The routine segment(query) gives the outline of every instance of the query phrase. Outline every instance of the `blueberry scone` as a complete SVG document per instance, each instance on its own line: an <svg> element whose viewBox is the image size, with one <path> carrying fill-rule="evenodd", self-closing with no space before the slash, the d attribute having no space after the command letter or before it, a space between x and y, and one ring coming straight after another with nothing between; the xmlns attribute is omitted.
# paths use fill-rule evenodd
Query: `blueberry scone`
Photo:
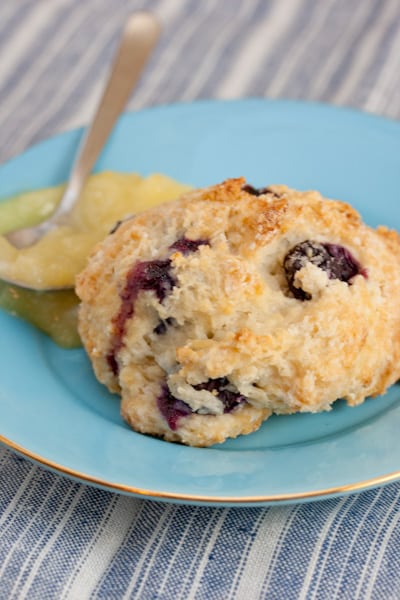
<svg viewBox="0 0 400 600"><path fill-rule="evenodd" d="M355 406L369 396L381 394L400 377L400 243L398 235L384 227L373 230L364 224L355 209L343 202L325 199L317 192L299 192L280 185L256 190L239 177L215 186L186 193L179 199L147 211L119 225L94 251L87 266L77 279L77 292L82 301L80 311L80 333L98 379L112 391L121 394L121 414L135 430L196 446L207 446L257 429L272 412L284 413L325 411L340 397Z"/></svg>

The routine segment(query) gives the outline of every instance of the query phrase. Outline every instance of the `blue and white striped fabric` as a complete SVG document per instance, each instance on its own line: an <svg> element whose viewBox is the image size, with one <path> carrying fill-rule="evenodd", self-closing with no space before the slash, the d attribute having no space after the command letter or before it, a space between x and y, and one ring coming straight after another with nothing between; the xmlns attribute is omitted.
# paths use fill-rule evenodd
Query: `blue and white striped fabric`
<svg viewBox="0 0 400 600"><path fill-rule="evenodd" d="M72 600L136 598L142 600L192 600L400 599L400 483L349 497L298 505L267 508L216 508L170 505L131 498L77 484L33 465L5 449L0 449L0 599ZM225 0L85 0L16 0L0 3L0 160L5 160L46 136L89 120L124 19L132 10L149 9L161 16L165 33L130 107L138 107L204 97L231 98L245 96L291 97L350 105L400 118L400 0Z"/></svg>

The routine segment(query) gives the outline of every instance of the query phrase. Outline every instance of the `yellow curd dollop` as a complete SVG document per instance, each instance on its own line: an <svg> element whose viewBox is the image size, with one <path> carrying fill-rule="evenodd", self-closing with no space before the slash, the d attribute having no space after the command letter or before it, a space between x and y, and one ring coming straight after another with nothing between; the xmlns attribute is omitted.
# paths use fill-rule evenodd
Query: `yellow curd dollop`
<svg viewBox="0 0 400 600"><path fill-rule="evenodd" d="M136 174L125 174L113 172L103 172L90 177L78 202L73 209L67 223L48 233L34 246L18 250L0 235L0 278L21 282L38 290L61 287L74 287L75 275L84 268L88 255L95 244L106 236L117 221L165 201L172 200L189 188L164 175L156 174L144 178ZM32 192L21 195L14 200L0 203L0 234L5 233L16 227L30 226L52 213L61 196L63 185L55 188Z"/></svg>
<svg viewBox="0 0 400 600"><path fill-rule="evenodd" d="M7 311L26 320L49 335L59 345L70 348L79 346L80 342L76 327L78 300L73 290L76 274L84 268L88 256L93 246L107 235L117 221L179 196L190 187L161 174L155 174L145 177L135 174L126 174L114 172L102 172L91 176L66 225L61 226L47 234L34 246L19 250L15 249L2 235L14 229L31 226L48 217L54 210L62 194L63 186L28 192L0 202L0 306ZM39 291L29 290L7 283L1 279L21 281ZM42 291L54 287L68 287L73 289L53 291Z"/></svg>

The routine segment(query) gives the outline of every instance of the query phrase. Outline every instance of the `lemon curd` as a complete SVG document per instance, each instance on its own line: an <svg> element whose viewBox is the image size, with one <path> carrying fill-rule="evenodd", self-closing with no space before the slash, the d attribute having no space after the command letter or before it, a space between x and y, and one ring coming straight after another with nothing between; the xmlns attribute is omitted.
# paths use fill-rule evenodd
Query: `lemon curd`
<svg viewBox="0 0 400 600"><path fill-rule="evenodd" d="M0 307L29 321L52 337L60 346L75 347L81 344L76 329L77 297L72 289L49 292L44 290L55 287L74 287L75 277L85 266L87 257L94 245L106 236L118 221L166 201L173 200L190 188L164 175L156 174L144 178L139 175L110 172L102 172L91 176L70 215L67 223L48 233L34 246L19 250L10 245L2 234L14 229L31 226L48 217L53 211L61 197L63 186L28 192L7 200L0 202L0 279L20 281L38 291L27 290L0 280Z"/></svg>
<svg viewBox="0 0 400 600"><path fill-rule="evenodd" d="M0 281L0 306L8 312L29 322L34 326L48 335L60 346L66 348L75 348L81 346L81 341L77 329L77 312L79 300L73 289L50 292L36 292Z"/></svg>
<svg viewBox="0 0 400 600"><path fill-rule="evenodd" d="M90 177L78 202L73 208L67 223L49 232L34 246L18 250L8 243L4 237L0 235L0 278L23 282L28 286L38 290L60 287L73 287L76 274L84 268L88 254L95 244L104 238L117 221L165 201L176 199L187 187L163 175L152 175L146 178L133 174L126 174L111 172L103 172ZM0 203L0 233L4 234L14 228L32 225L47 217L54 209L62 194L63 186L21 195L14 200Z"/></svg>

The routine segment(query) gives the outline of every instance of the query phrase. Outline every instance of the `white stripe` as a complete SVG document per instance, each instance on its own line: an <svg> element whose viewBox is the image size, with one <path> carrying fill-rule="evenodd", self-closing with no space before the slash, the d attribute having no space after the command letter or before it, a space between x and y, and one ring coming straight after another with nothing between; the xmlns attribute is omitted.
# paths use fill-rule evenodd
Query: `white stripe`
<svg viewBox="0 0 400 600"><path fill-rule="evenodd" d="M385 106L385 114L392 117L397 118L400 116L400 100L399 87L398 83L395 78L393 78L392 85L387 96L387 102ZM399 58L397 68L398 73L400 69L400 56Z"/></svg>
<svg viewBox="0 0 400 600"><path fill-rule="evenodd" d="M43 12L43 6L37 4L29 17L29 27L18 27L15 31L13 36L7 39L5 54L7 55L7 60L0 61L0 81L5 80L16 68L17 63L25 56L29 54L31 46L35 39L41 36L43 31L53 15L59 12L62 7L69 3L69 0L59 0L55 3L51 4ZM25 78L28 73L24 73Z"/></svg>
<svg viewBox="0 0 400 600"><path fill-rule="evenodd" d="M207 59L201 62L199 66L195 71L195 75L181 96L181 100L187 101L192 99L197 96L204 84L215 69L222 52L227 43L237 32L239 23L241 27L246 27L245 20L249 14L252 14L259 3L258 0L248 0L241 5L241 9L231 21L231 25L224 28L215 39L213 44L207 49Z"/></svg>
<svg viewBox="0 0 400 600"><path fill-rule="evenodd" d="M25 492L28 487L31 489L31 483L34 478L37 474L37 468L33 467L29 472L20 486L17 493L15 495L5 511L0 517L0 535L3 535L24 509L24 503L22 502L20 506L18 506L21 499ZM6 523L8 519L12 514L12 517L5 527L2 530L1 526ZM1 566L0 568L0 575L1 573Z"/></svg>
<svg viewBox="0 0 400 600"><path fill-rule="evenodd" d="M201 579L209 560L209 556L214 546L224 522L227 516L229 509L222 509L222 513L219 517L218 521L213 529L212 534L209 539L207 544L202 550L203 555L201 560L198 565L196 571L196 575L191 585L191 588L187 595L183 600L195 600Z"/></svg>
<svg viewBox="0 0 400 600"><path fill-rule="evenodd" d="M71 486L68 492L59 504L57 509L45 526L41 531L41 534L31 548L29 553L24 558L23 568L19 570L19 575L15 578L13 587L10 596L16 598L17 594L13 595L13 589L17 590L19 582L29 567L29 574L25 581L23 586L18 592L18 598L24 598L37 574L43 561L52 550L53 545L59 535L63 533L64 528L74 509L86 488L82 486L76 491L75 486ZM42 550L35 560L32 561L36 550L46 533L52 529L53 524L56 524L55 530L46 543L46 547ZM29 528L25 529L24 536L36 520L33 519ZM59 517L62 513L64 515L60 520ZM60 479L57 477L57 483Z"/></svg>
<svg viewBox="0 0 400 600"><path fill-rule="evenodd" d="M40 77L54 60L54 58L66 44L68 39L73 35L77 28L79 23L83 20L87 13L91 12L92 8L91 3L84 4L86 11L72 11L70 18L65 21L65 26L58 30L56 35L51 38L51 44L43 47L42 52L41 59L38 58L32 62L29 71L25 75L13 89L11 95L3 100L2 111L0 107L0 127L10 116L15 110L16 105L22 101L29 102L27 98L32 87L36 84Z"/></svg>
<svg viewBox="0 0 400 600"><path fill-rule="evenodd" d="M248 597L255 598L259 598L265 577L265 575L269 568L275 552L283 538L282 535L290 510L286 507L272 508L266 511L261 511L257 520L253 525L256 535L255 540L249 539L249 551L244 553L235 575L231 588L231 597L240 599Z"/></svg>
<svg viewBox="0 0 400 600"><path fill-rule="evenodd" d="M108 27L104 29L102 36L100 31L96 39L96 44L90 45L79 61L79 65L71 70L70 73L63 78L58 86L57 92L46 106L46 110L41 113L42 118L33 119L30 126L26 127L14 143L9 144L8 150L12 155L18 147L24 146L31 141L32 135L36 132L40 131L44 123L49 120L56 111L64 104L68 104L68 100L81 80L85 79L90 71L93 64L98 57L99 52L98 48L105 45L105 40L109 40L113 35L115 30L115 26L120 22L121 18L118 13L115 18L108 23Z"/></svg>
<svg viewBox="0 0 400 600"><path fill-rule="evenodd" d="M273 574L279 555L283 543L285 539L285 535L292 525L293 521L297 515L297 513L300 509L300 505L298 505L289 510L291 511L288 515L284 513L277 516L278 521L277 526L283 526L280 535L276 540L274 544L274 548L271 548L269 558L268 556L267 570L262 566L261 572L264 568L263 581L259 580L256 587L260 589L260 597L262 598L266 597L266 592ZM284 511L288 508L275 508L276 511ZM268 526L266 522L266 533L268 536Z"/></svg>
<svg viewBox="0 0 400 600"><path fill-rule="evenodd" d="M143 505L143 501L123 496L115 496L111 507L104 515L98 526L98 530L85 554L82 558L78 567L73 572L70 581L65 584L63 593L59 600L79 600L92 597L100 581L118 550L123 544L124 539L130 527L134 524Z"/></svg>
<svg viewBox="0 0 400 600"><path fill-rule="evenodd" d="M132 578L126 591L122 598L128 600L132 597L132 592L139 578L143 576L139 589L134 591L137 598L141 597L139 593L146 582L146 579L149 571L153 565L154 558L158 550L163 543L166 536L169 531L168 527L175 514L175 507L170 506L166 507L157 524L150 539L147 540L146 548L136 566Z"/></svg>
<svg viewBox="0 0 400 600"><path fill-rule="evenodd" d="M370 540L370 549L367 557L365 560L363 570L358 576L358 583L354 599L358 599L362 600L365 598L371 598L371 596L362 591L367 573L371 567L373 555L382 530L387 525L387 521L385 518L381 523L372 540ZM392 522L382 541L380 541L380 545L375 562L375 571L369 575L368 588L373 587L374 581L374 577L381 566L380 557L381 559L381 552L387 550L387 542L393 530L393 526L396 524L397 514L393 514L393 510L399 500L399 494L396 494L387 511L388 516L393 516ZM379 495L382 494L380 490Z"/></svg>
<svg viewBox="0 0 400 600"><path fill-rule="evenodd" d="M155 14L160 17L162 27L166 30L171 29L174 25L174 21L177 18L181 18L181 14L187 0L171 2L171 0L165 0L159 4L156 9L152 9ZM174 43L174 36L172 36L171 42ZM184 19L182 22L184 23Z"/></svg>
<svg viewBox="0 0 400 600"><path fill-rule="evenodd" d="M246 42L231 69L225 76L215 90L217 97L224 98L233 98L239 96L246 90L253 79L255 74L259 69L265 58L278 41L284 34L295 20L299 11L303 8L304 0L292 0L290 10L285 2L275 2L270 12L265 19L258 24L249 34Z"/></svg>
<svg viewBox="0 0 400 600"><path fill-rule="evenodd" d="M312 40L316 35L316 31L320 28L330 11L332 0L321 2L317 5L319 9L315 9L305 31L297 32L299 36L299 43L295 43L295 48L290 54L287 52L280 65L275 77L271 76L266 87L268 95L276 97L281 94L289 81L289 86L296 69L301 64L305 54L309 50Z"/></svg>
<svg viewBox="0 0 400 600"><path fill-rule="evenodd" d="M385 35L387 35L387 30L390 24L394 19L398 12L399 8L398 0L389 0L389 4L383 5L386 9L381 16L381 22L375 24L368 34L364 37L357 50L357 54L349 72L345 79L342 83L337 93L332 96L331 101L338 103L343 103L352 99L353 94L357 92L357 86L364 76L370 65L377 48L380 44Z"/></svg>
<svg viewBox="0 0 400 600"><path fill-rule="evenodd" d="M150 100L154 100L155 90L159 89L166 77L171 80L173 80L174 67L180 62L183 49L185 45L192 37L196 35L196 31L200 31L204 21L208 18L213 9L214 5L213 0L207 0L204 2L198 2L196 6L198 10L192 14L190 18L182 22L182 27L173 36L170 44L163 54L159 58L159 64L157 69L152 76L152 86L145 89L139 90L135 97L135 105L146 106Z"/></svg>
<svg viewBox="0 0 400 600"><path fill-rule="evenodd" d="M398 35L393 38L394 42L387 57L386 57L378 78L374 85L368 98L364 105L367 110L374 111L381 111L387 102L388 92L392 84L397 85L396 75L399 69L400 45L400 35Z"/></svg>
<svg viewBox="0 0 400 600"><path fill-rule="evenodd" d="M310 85L309 92L312 98L319 98L329 82L335 71L340 63L348 53L351 45L357 33L365 26L365 22L371 10L369 2L360 2L356 4L356 9L353 13L350 20L349 18L343 28L336 44L326 59L321 66L319 73L316 73Z"/></svg>

